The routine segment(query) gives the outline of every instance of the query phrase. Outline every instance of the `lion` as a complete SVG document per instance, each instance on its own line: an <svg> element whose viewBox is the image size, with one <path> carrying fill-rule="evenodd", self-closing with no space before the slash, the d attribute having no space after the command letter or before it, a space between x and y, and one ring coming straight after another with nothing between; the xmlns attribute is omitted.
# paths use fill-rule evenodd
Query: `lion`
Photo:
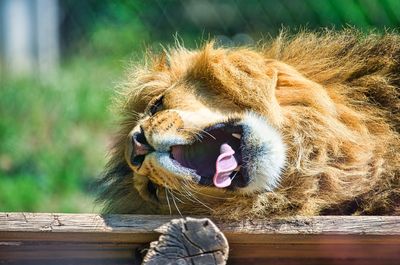
<svg viewBox="0 0 400 265"><path fill-rule="evenodd" d="M364 34L352 29L338 31L328 30L321 32L304 31L293 35L282 33L276 38L253 47L218 47L212 40L197 50L189 50L178 44L158 55L148 55L146 61L129 70L127 80L122 86L118 102L121 118L121 125L110 153L110 159L101 184L102 189L99 200L104 203L104 212L120 213L209 215L228 219L257 218L280 216L339 214L354 215L394 215L400 213L400 36L392 32Z"/></svg>

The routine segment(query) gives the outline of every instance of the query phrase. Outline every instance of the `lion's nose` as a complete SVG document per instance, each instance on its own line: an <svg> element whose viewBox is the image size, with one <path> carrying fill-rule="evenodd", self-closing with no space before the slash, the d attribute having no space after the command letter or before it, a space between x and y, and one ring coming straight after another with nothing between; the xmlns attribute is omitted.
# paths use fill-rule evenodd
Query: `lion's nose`
<svg viewBox="0 0 400 265"><path fill-rule="evenodd" d="M133 147L131 161L134 166L139 166L143 163L145 156L146 155L154 150L147 141L144 133L141 127L141 131L137 132L132 135L132 143Z"/></svg>

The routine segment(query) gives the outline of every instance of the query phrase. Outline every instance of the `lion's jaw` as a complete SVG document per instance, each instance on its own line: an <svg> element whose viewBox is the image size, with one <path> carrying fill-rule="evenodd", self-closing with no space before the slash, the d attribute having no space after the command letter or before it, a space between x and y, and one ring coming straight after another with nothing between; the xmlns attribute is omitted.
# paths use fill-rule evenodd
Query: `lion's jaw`
<svg viewBox="0 0 400 265"><path fill-rule="evenodd" d="M279 133L267 120L257 113L250 111L242 111L236 110L227 116L217 109L211 109L197 101L192 97L187 99L190 104L173 106L175 93L168 93L166 109L159 112L154 115L147 115L139 121L127 138L127 146L125 156L128 163L135 173L135 186L142 195L141 189L146 189L148 180L160 186L175 190L181 189L182 185L208 193L232 192L249 194L262 191L271 191L279 185L280 174L285 164L285 146ZM219 155L214 153L224 141L233 147L238 165L238 169L230 175L232 183L225 188L217 188L213 183L213 176L215 172L215 161L211 165L209 160L214 160ZM208 154L198 154L201 159L209 161L208 163L191 167L187 165L193 162L179 161L174 150L179 149L184 152L191 146L200 146L204 143L207 149L214 149ZM152 150L143 159L140 165L133 165L133 149L132 136L142 131Z"/></svg>

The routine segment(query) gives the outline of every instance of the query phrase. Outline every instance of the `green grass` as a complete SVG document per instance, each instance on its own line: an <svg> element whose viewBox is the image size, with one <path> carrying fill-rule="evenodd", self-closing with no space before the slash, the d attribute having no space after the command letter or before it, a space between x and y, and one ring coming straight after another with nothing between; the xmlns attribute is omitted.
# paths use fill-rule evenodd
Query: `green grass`
<svg viewBox="0 0 400 265"><path fill-rule="evenodd" d="M87 60L83 58L70 61L53 80L45 82L32 78L6 80L1 83L0 96L0 211L35 211L90 212L94 210L91 184L95 178L99 176L105 164L105 156L110 143L110 138L114 119L109 108L115 84L121 74L123 64L121 61L119 68L112 64L94 60Z"/></svg>
<svg viewBox="0 0 400 265"><path fill-rule="evenodd" d="M127 24L119 25L107 22L95 24L89 33L87 42L80 43L67 53L58 72L55 76L38 78L34 76L22 78L9 77L0 79L0 211L78 212L91 212L99 210L94 203L95 191L93 185L94 180L99 177L106 163L106 155L111 143L112 134L117 120L110 108L116 84L123 76L123 71L130 59L139 58L149 34L135 17L130 16Z"/></svg>

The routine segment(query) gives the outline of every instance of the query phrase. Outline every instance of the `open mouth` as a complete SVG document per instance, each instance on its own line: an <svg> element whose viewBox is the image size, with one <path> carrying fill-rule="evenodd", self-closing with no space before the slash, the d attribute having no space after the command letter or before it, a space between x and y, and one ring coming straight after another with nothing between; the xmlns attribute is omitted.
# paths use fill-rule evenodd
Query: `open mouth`
<svg viewBox="0 0 400 265"><path fill-rule="evenodd" d="M195 142L185 145L175 145L171 147L170 156L183 167L188 168L195 171L200 178L199 184L203 185L212 186L219 188L228 188L243 187L247 186L249 182L249 178L247 173L246 166L243 162L243 126L230 122L225 123L218 123L209 127L204 129Z"/></svg>

